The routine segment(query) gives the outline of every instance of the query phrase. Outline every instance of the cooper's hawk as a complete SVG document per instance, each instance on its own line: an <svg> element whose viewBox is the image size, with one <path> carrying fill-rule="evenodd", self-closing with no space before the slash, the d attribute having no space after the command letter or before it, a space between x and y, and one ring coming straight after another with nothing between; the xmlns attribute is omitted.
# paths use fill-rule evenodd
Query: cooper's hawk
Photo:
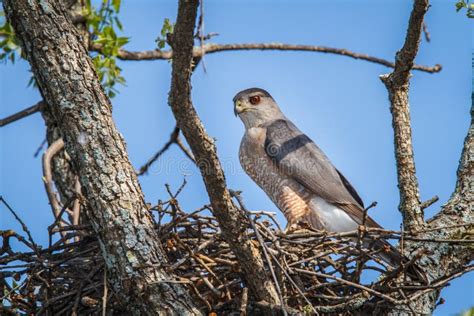
<svg viewBox="0 0 474 316"><path fill-rule="evenodd" d="M348 180L335 168L327 157L317 145L307 136L303 133L282 113L274 99L267 91L257 88L252 88L239 92L234 98L234 110L243 122L246 130L240 145L239 157L242 167L246 172L267 194L270 198L284 214L288 222L288 227L300 223L305 223L315 229L323 229L330 232L343 232L356 230L363 222L364 208L362 200ZM383 260L393 267L398 267L405 258L393 247L385 241L380 240L375 242L374 247L381 250L380 255ZM368 216L365 223L367 227L382 227Z"/></svg>

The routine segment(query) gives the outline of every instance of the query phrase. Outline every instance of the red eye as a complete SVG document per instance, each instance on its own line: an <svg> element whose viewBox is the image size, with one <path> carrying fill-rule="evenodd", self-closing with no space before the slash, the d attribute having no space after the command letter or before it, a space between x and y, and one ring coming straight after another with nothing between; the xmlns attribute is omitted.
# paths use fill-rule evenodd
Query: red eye
<svg viewBox="0 0 474 316"><path fill-rule="evenodd" d="M253 105L258 105L256 104L260 103L260 96L256 95L258 96L252 96L249 98L249 102Z"/></svg>

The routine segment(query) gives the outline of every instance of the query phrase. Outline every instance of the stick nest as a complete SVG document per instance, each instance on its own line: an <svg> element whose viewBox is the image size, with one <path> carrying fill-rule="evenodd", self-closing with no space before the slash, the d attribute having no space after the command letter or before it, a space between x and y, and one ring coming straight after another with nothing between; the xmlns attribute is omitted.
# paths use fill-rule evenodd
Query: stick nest
<svg viewBox="0 0 474 316"><path fill-rule="evenodd" d="M430 286L418 285L407 279L405 272L413 260L395 269L388 267L378 259L377 252L363 247L360 238L371 239L390 238L403 239L399 232L361 228L356 232L333 234L305 229L283 233L272 212L247 212L248 232L257 248L268 255L262 257L269 277L276 285L284 302L284 306L255 301L246 286L245 277L234 254L222 237L217 221L211 214L209 205L190 213L184 212L179 205L178 200L172 196L169 200L150 208L156 221L157 231L168 259L166 270L177 278L162 281L183 283L204 311L208 313L229 314L233 312L288 314L304 313L311 314L336 314L341 315L358 313L369 304L375 310L383 304L403 305L410 311L409 301L425 293L441 287L448 282L449 278L432 281ZM105 301L107 314L119 314L123 312L120 302L108 286L104 276L105 266L97 239L89 225L62 227L57 226L50 228L50 236L66 230L66 236L44 249L34 243L26 227L23 227L29 238L10 230L1 232L3 241L0 251L0 296L0 315L32 314L67 315L102 314ZM14 244L23 251L14 251L9 242L15 239L20 242Z"/></svg>

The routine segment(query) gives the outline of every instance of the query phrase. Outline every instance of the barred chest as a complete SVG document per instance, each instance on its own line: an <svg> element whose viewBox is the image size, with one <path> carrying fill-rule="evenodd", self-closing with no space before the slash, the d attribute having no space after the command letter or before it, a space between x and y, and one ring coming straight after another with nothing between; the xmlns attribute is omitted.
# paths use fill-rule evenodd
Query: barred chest
<svg viewBox="0 0 474 316"><path fill-rule="evenodd" d="M312 195L306 191L304 187L280 171L273 161L266 154L264 148L266 133L265 129L256 127L247 130L241 142L239 153L239 157L241 165L244 170L266 193L270 198L284 214L290 225L311 211L309 205Z"/></svg>

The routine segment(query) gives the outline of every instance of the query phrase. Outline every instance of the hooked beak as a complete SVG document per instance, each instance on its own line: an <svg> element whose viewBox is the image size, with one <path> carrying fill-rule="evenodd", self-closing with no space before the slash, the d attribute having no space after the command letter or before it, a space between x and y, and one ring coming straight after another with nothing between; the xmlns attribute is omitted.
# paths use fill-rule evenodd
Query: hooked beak
<svg viewBox="0 0 474 316"><path fill-rule="evenodd" d="M235 102L234 111L235 116L237 116L242 113L251 110L247 107L243 106L240 100L238 100Z"/></svg>

